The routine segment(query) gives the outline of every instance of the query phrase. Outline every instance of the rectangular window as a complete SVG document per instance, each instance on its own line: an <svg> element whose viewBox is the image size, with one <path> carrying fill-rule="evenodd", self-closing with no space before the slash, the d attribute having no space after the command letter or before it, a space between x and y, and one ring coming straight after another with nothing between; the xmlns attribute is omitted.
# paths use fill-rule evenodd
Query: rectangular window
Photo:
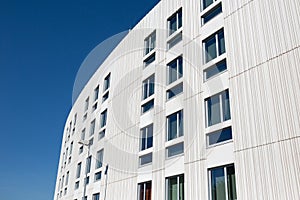
<svg viewBox="0 0 300 200"><path fill-rule="evenodd" d="M138 200L151 200L151 195L152 191L151 193L152 188L151 181L143 183L139 183L138 186Z"/></svg>
<svg viewBox="0 0 300 200"><path fill-rule="evenodd" d="M183 91L183 83L181 83L173 87L168 90L167 91L167 100L168 100L182 93Z"/></svg>
<svg viewBox="0 0 300 200"><path fill-rule="evenodd" d="M202 10L204 10L205 9L216 1L218 0L202 0Z"/></svg>
<svg viewBox="0 0 300 200"><path fill-rule="evenodd" d="M90 136L92 136L94 134L95 130L95 126L96 124L95 119L91 122L90 127Z"/></svg>
<svg viewBox="0 0 300 200"><path fill-rule="evenodd" d="M169 35L171 35L175 32L182 27L182 9L180 8L179 10L170 17L168 19Z"/></svg>
<svg viewBox="0 0 300 200"><path fill-rule="evenodd" d="M88 113L84 114L83 119L84 122L87 118L87 114Z"/></svg>
<svg viewBox="0 0 300 200"><path fill-rule="evenodd" d="M141 155L139 159L140 161L140 166L142 166L148 164L152 162L152 153L147 154L142 156Z"/></svg>
<svg viewBox="0 0 300 200"><path fill-rule="evenodd" d="M101 122L101 127L102 129L105 125L106 127L107 117L107 109L105 110L101 113L101 118L100 116Z"/></svg>
<svg viewBox="0 0 300 200"><path fill-rule="evenodd" d="M215 124L223 122L227 120L231 119L230 109L229 94L228 89L224 91L218 94L217 94L205 99L206 115L206 127L211 126Z"/></svg>
<svg viewBox="0 0 300 200"><path fill-rule="evenodd" d="M86 160L86 173L90 173L91 165L92 158L90 155Z"/></svg>
<svg viewBox="0 0 300 200"><path fill-rule="evenodd" d="M181 136L183 136L183 112L182 110L168 116L167 119L167 141L169 141L173 139L177 138Z"/></svg>
<svg viewBox="0 0 300 200"><path fill-rule="evenodd" d="M100 193L95 193L94 195L93 193L92 200L100 200Z"/></svg>
<svg viewBox="0 0 300 200"><path fill-rule="evenodd" d="M225 54L225 45L224 34L224 30L222 29L217 32L203 41L204 52L205 58L205 63L206 63L223 54L224 52Z"/></svg>
<svg viewBox="0 0 300 200"><path fill-rule="evenodd" d="M169 200L184 200L184 174L176 176L167 178L166 179L166 199Z"/></svg>
<svg viewBox="0 0 300 200"><path fill-rule="evenodd" d="M78 181L76 182L75 183L75 190L79 188L79 181Z"/></svg>
<svg viewBox="0 0 300 200"><path fill-rule="evenodd" d="M150 110L154 107L154 99L151 100L142 105L142 114Z"/></svg>
<svg viewBox="0 0 300 200"><path fill-rule="evenodd" d="M92 112L96 110L98 106L98 103L95 103L92 107Z"/></svg>
<svg viewBox="0 0 300 200"><path fill-rule="evenodd" d="M221 13L222 13L222 5L221 3L219 4L207 12L201 17L202 21L202 25L203 25L208 22L215 17Z"/></svg>
<svg viewBox="0 0 300 200"><path fill-rule="evenodd" d="M181 55L174 60L172 61L168 64L167 65L168 73L167 71L168 78L167 76L168 84L170 84L177 80L181 78L183 73L183 60Z"/></svg>
<svg viewBox="0 0 300 200"><path fill-rule="evenodd" d="M79 153L80 155L83 151L83 147L82 145L79 149Z"/></svg>
<svg viewBox="0 0 300 200"><path fill-rule="evenodd" d="M85 133L86 129L84 128L81 133L81 140L85 140Z"/></svg>
<svg viewBox="0 0 300 200"><path fill-rule="evenodd" d="M64 176L62 176L62 181L61 188L63 188L64 184Z"/></svg>
<svg viewBox="0 0 300 200"><path fill-rule="evenodd" d="M98 98L99 94L99 86L97 86L94 90L94 100L95 102Z"/></svg>
<svg viewBox="0 0 300 200"><path fill-rule="evenodd" d="M230 166L226 166L214 168L209 170L209 176L210 200L237 200L236 189L235 170L234 165L228 165Z"/></svg>
<svg viewBox="0 0 300 200"><path fill-rule="evenodd" d="M89 106L89 96L85 101L84 111L87 111Z"/></svg>
<svg viewBox="0 0 300 200"><path fill-rule="evenodd" d="M155 61L155 53L152 54L144 60L144 67L146 67Z"/></svg>
<svg viewBox="0 0 300 200"><path fill-rule="evenodd" d="M99 151L98 151L96 155L96 164L95 168L97 169L102 167L103 159L103 151L104 153L103 149Z"/></svg>
<svg viewBox="0 0 300 200"><path fill-rule="evenodd" d="M105 129L103 130L99 133L98 140L100 140L105 137L105 134L106 130Z"/></svg>
<svg viewBox="0 0 300 200"><path fill-rule="evenodd" d="M110 73L105 77L104 82L103 91L107 91L105 90L109 89L110 85Z"/></svg>
<svg viewBox="0 0 300 200"><path fill-rule="evenodd" d="M184 153L184 143L182 142L177 144L176 144L166 148L167 157L169 158L174 156L179 155Z"/></svg>
<svg viewBox="0 0 300 200"><path fill-rule="evenodd" d="M82 162L78 163L76 173L76 178L79 178L80 177L81 169L81 163Z"/></svg>
<svg viewBox="0 0 300 200"><path fill-rule="evenodd" d="M109 95L109 91L108 91L103 95L102 100L102 102L104 102L108 99Z"/></svg>
<svg viewBox="0 0 300 200"><path fill-rule="evenodd" d="M140 151L142 151L146 149L151 148L153 145L153 124L151 124L141 129L141 133L140 146Z"/></svg>
<svg viewBox="0 0 300 200"><path fill-rule="evenodd" d="M84 180L85 185L88 185L89 183L89 176L87 176Z"/></svg>
<svg viewBox="0 0 300 200"><path fill-rule="evenodd" d="M96 173L95 174L95 181L101 180L102 172L101 171Z"/></svg>
<svg viewBox="0 0 300 200"><path fill-rule="evenodd" d="M232 131L231 127L227 127L225 128L224 128L220 130L218 130L208 134L207 137L209 147L211 145L217 144L222 142L227 141L232 139Z"/></svg>
<svg viewBox="0 0 300 200"><path fill-rule="evenodd" d="M227 70L227 65L226 60L223 60L219 62L204 70L204 81L205 81L211 78L216 76L226 70Z"/></svg>
<svg viewBox="0 0 300 200"><path fill-rule="evenodd" d="M77 119L77 112L74 116L74 127L76 125Z"/></svg>
<svg viewBox="0 0 300 200"><path fill-rule="evenodd" d="M144 55L146 55L150 52L155 48L156 38L156 33L154 30L154 32L150 34L151 35L147 37L144 41L145 50Z"/></svg>
<svg viewBox="0 0 300 200"><path fill-rule="evenodd" d="M65 187L66 185L67 187L69 180L69 170L66 175Z"/></svg>
<svg viewBox="0 0 300 200"><path fill-rule="evenodd" d="M149 97L154 94L154 85L155 81L154 83L155 79L154 74L150 76L150 77L143 81L143 98L142 98L143 100Z"/></svg>
<svg viewBox="0 0 300 200"><path fill-rule="evenodd" d="M92 137L89 141L89 146L92 146L93 144L93 139Z"/></svg>

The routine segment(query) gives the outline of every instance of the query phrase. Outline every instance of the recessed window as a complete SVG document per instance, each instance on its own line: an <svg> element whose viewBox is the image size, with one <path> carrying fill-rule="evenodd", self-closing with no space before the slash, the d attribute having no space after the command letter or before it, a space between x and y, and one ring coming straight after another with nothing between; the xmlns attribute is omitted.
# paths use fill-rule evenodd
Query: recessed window
<svg viewBox="0 0 300 200"><path fill-rule="evenodd" d="M94 90L94 100L95 102L98 98L99 94L99 86L97 86Z"/></svg>
<svg viewBox="0 0 300 200"><path fill-rule="evenodd" d="M95 174L95 181L101 180L102 172L101 171L96 173Z"/></svg>
<svg viewBox="0 0 300 200"><path fill-rule="evenodd" d="M103 163L103 151L104 153L103 149L99 151L98 151L96 155L96 162L95 169L101 168Z"/></svg>
<svg viewBox="0 0 300 200"><path fill-rule="evenodd" d="M92 137L89 141L89 146L92 146L93 144L93 139Z"/></svg>
<svg viewBox="0 0 300 200"><path fill-rule="evenodd" d="M81 140L85 140L85 130L87 129L83 129L81 133Z"/></svg>
<svg viewBox="0 0 300 200"><path fill-rule="evenodd" d="M174 37L169 40L168 39L167 45L168 49L170 49L180 42L181 40L182 42L182 32L179 33Z"/></svg>
<svg viewBox="0 0 300 200"><path fill-rule="evenodd" d="M146 55L150 52L155 48L156 38L156 33L155 31L149 35L144 41L145 50L144 55Z"/></svg>
<svg viewBox="0 0 300 200"><path fill-rule="evenodd" d="M140 166L142 166L148 164L152 162L152 153L147 154L142 156L141 155L139 159L140 161Z"/></svg>
<svg viewBox="0 0 300 200"><path fill-rule="evenodd" d="M64 176L62 176L62 183L61 188L63 188L64 184Z"/></svg>
<svg viewBox="0 0 300 200"><path fill-rule="evenodd" d="M206 127L211 126L215 124L223 122L227 120L231 119L229 94L228 89L224 91L218 94L217 94L205 99L206 115Z"/></svg>
<svg viewBox="0 0 300 200"><path fill-rule="evenodd" d="M91 164L92 158L90 155L86 160L86 173L89 173L91 168Z"/></svg>
<svg viewBox="0 0 300 200"><path fill-rule="evenodd" d="M183 136L183 112L182 110L168 116L167 119L167 139L168 141L172 140L181 136Z"/></svg>
<svg viewBox="0 0 300 200"><path fill-rule="evenodd" d="M107 117L107 109L105 110L101 113L100 120L101 118L101 125L100 123L102 129L105 125L106 127Z"/></svg>
<svg viewBox="0 0 300 200"><path fill-rule="evenodd" d="M167 65L167 71L168 69L167 76L168 84L170 84L177 80L181 78L183 73L183 63L182 56L179 56L168 64Z"/></svg>
<svg viewBox="0 0 300 200"><path fill-rule="evenodd" d="M182 9L180 8L179 10L170 17L168 19L169 35L170 35L175 32L182 27Z"/></svg>
<svg viewBox="0 0 300 200"><path fill-rule="evenodd" d="M109 97L109 91L108 91L103 95L102 100L102 102L105 102Z"/></svg>
<svg viewBox="0 0 300 200"><path fill-rule="evenodd" d="M82 145L79 149L79 153L80 155L83 151L83 147Z"/></svg>
<svg viewBox="0 0 300 200"><path fill-rule="evenodd" d="M220 130L212 132L207 135L208 144L209 146L212 145L224 142L225 141L231 140L232 138L232 131L231 127L228 127L224 128Z"/></svg>
<svg viewBox="0 0 300 200"><path fill-rule="evenodd" d="M83 120L84 122L87 118L87 113L83 115Z"/></svg>
<svg viewBox="0 0 300 200"><path fill-rule="evenodd" d="M225 54L225 47L224 30L222 29L217 32L203 41L204 52L205 58L205 63L206 63L223 54L224 52Z"/></svg>
<svg viewBox="0 0 300 200"><path fill-rule="evenodd" d="M153 124L152 124L150 125L149 125L141 129L141 133L140 146L140 151L142 151L146 149L151 148L153 145Z"/></svg>
<svg viewBox="0 0 300 200"><path fill-rule="evenodd" d="M89 96L85 101L84 111L87 111L89 106Z"/></svg>
<svg viewBox="0 0 300 200"><path fill-rule="evenodd" d="M146 67L155 61L155 54L156 56L155 51L154 53L147 57L144 61L144 67Z"/></svg>
<svg viewBox="0 0 300 200"><path fill-rule="evenodd" d="M98 103L95 103L92 107L92 112L96 110L98 106Z"/></svg>
<svg viewBox="0 0 300 200"><path fill-rule="evenodd" d="M100 198L100 193L95 193L94 195L93 193L92 200L99 200Z"/></svg>
<svg viewBox="0 0 300 200"><path fill-rule="evenodd" d="M202 25L203 25L215 17L221 13L222 13L222 5L221 3L219 4L207 12L201 17L202 21Z"/></svg>
<svg viewBox="0 0 300 200"><path fill-rule="evenodd" d="M227 70L227 65L226 60L223 60L219 62L204 70L204 81L205 81L211 78L216 76L226 70Z"/></svg>
<svg viewBox="0 0 300 200"><path fill-rule="evenodd" d="M167 91L167 100L168 100L182 93L183 91L183 83L179 83L181 84L176 85L168 90Z"/></svg>
<svg viewBox="0 0 300 200"><path fill-rule="evenodd" d="M98 136L98 140L100 140L105 137L105 134L106 130L104 129L101 131L100 132Z"/></svg>
<svg viewBox="0 0 300 200"><path fill-rule="evenodd" d="M65 186L67 186L69 181L69 170L66 175Z"/></svg>
<svg viewBox="0 0 300 200"><path fill-rule="evenodd" d="M204 10L205 9L216 1L218 0L202 0L202 10Z"/></svg>
<svg viewBox="0 0 300 200"><path fill-rule="evenodd" d="M236 187L235 170L234 165L228 165L230 166L225 166L214 168L209 170L209 184L210 192L209 190L210 199L213 200L222 200L226 199L233 200L237 199L236 191Z"/></svg>
<svg viewBox="0 0 300 200"><path fill-rule="evenodd" d="M144 113L150 110L154 107L154 99L151 100L142 105L142 113Z"/></svg>
<svg viewBox="0 0 300 200"><path fill-rule="evenodd" d="M79 188L79 181L78 181L76 182L75 183L75 190Z"/></svg>
<svg viewBox="0 0 300 200"><path fill-rule="evenodd" d="M184 153L184 143L182 142L168 147L166 149L167 156L168 158L178 155L180 155Z"/></svg>
<svg viewBox="0 0 300 200"><path fill-rule="evenodd" d="M149 97L154 94L154 83L155 79L154 74L150 76L150 77L143 81L143 98L141 99L145 99Z"/></svg>
<svg viewBox="0 0 300 200"><path fill-rule="evenodd" d="M88 176L84 178L84 182L86 186L87 185L89 184L89 176Z"/></svg>
<svg viewBox="0 0 300 200"><path fill-rule="evenodd" d="M95 127L96 123L95 119L91 122L90 127L90 136L92 136L93 135L95 131Z"/></svg>
<svg viewBox="0 0 300 200"><path fill-rule="evenodd" d="M81 162L77 164L76 177L77 178L81 177L80 176L81 170Z"/></svg>
<svg viewBox="0 0 300 200"><path fill-rule="evenodd" d="M67 188L65 188L64 191L64 195L68 194L67 193Z"/></svg>
<svg viewBox="0 0 300 200"><path fill-rule="evenodd" d="M169 200L184 200L184 176L183 174L181 175L175 176L167 178L166 179L166 199Z"/></svg>
<svg viewBox="0 0 300 200"><path fill-rule="evenodd" d="M138 200L151 200L151 194L152 196L151 192L152 188L151 190L152 187L151 182L150 180L149 182L141 183L138 184Z"/></svg>
<svg viewBox="0 0 300 200"><path fill-rule="evenodd" d="M77 119L77 112L74 116L74 127L76 125Z"/></svg>
<svg viewBox="0 0 300 200"><path fill-rule="evenodd" d="M105 78L104 80L103 91L107 91L105 90L109 89L110 85L110 72Z"/></svg>

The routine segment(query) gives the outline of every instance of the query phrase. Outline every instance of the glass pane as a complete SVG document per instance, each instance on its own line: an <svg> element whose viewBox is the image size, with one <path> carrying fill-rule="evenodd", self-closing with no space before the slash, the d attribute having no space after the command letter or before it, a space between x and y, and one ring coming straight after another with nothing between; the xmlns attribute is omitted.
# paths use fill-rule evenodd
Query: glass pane
<svg viewBox="0 0 300 200"><path fill-rule="evenodd" d="M227 168L227 179L228 195L228 200L236 200L237 198L236 192L236 188L235 171L234 166L230 166L228 167Z"/></svg>
<svg viewBox="0 0 300 200"><path fill-rule="evenodd" d="M202 1L203 3L203 10L213 3L213 0L204 0Z"/></svg>
<svg viewBox="0 0 300 200"><path fill-rule="evenodd" d="M178 60L178 78L181 78L183 73L183 62L182 57L179 57Z"/></svg>
<svg viewBox="0 0 300 200"><path fill-rule="evenodd" d="M224 168L219 168L211 170L211 190L212 200L226 200L225 182L224 173Z"/></svg>
<svg viewBox="0 0 300 200"><path fill-rule="evenodd" d="M139 200L144 200L144 195L145 191L144 188L144 184L139 184Z"/></svg>
<svg viewBox="0 0 300 200"><path fill-rule="evenodd" d="M209 145L211 145L222 142L227 140L231 140L232 138L232 134L231 127L227 127L227 128L213 132L208 135Z"/></svg>
<svg viewBox="0 0 300 200"><path fill-rule="evenodd" d="M220 4L211 10L201 18L203 18L203 24L207 23L209 21L219 14L222 13L222 5Z"/></svg>
<svg viewBox="0 0 300 200"><path fill-rule="evenodd" d="M177 61L176 60L172 61L172 62L168 64L168 68L169 74L168 72L169 78L169 84L177 80Z"/></svg>
<svg viewBox="0 0 300 200"><path fill-rule="evenodd" d="M223 52L224 54L226 50L225 49L225 41L224 36L224 32L223 30L219 32L218 35L219 50L219 55L223 54Z"/></svg>
<svg viewBox="0 0 300 200"><path fill-rule="evenodd" d="M216 40L215 36L208 38L205 42L205 55L206 55L205 59L206 63L213 59L217 57L216 46Z"/></svg>
<svg viewBox="0 0 300 200"><path fill-rule="evenodd" d="M150 46L150 51L154 49L155 48L156 36L157 35L153 34L150 39L151 39L150 43L151 41Z"/></svg>
<svg viewBox="0 0 300 200"><path fill-rule="evenodd" d="M151 63L155 61L155 53L152 54L152 55L147 58L144 62L144 66L146 67L151 64Z"/></svg>
<svg viewBox="0 0 300 200"><path fill-rule="evenodd" d="M205 79L206 80L226 70L227 68L226 60L224 60L210 67L205 70L204 69Z"/></svg>
<svg viewBox="0 0 300 200"><path fill-rule="evenodd" d="M142 113L144 113L148 111L154 107L154 99L142 105Z"/></svg>
<svg viewBox="0 0 300 200"><path fill-rule="evenodd" d="M167 148L167 156L170 157L178 155L183 153L184 151L184 144L182 143L178 143L180 144L176 144Z"/></svg>
<svg viewBox="0 0 300 200"><path fill-rule="evenodd" d="M222 101L223 117L224 121L231 119L230 106L229 93L227 89L222 95Z"/></svg>
<svg viewBox="0 0 300 200"><path fill-rule="evenodd" d="M174 178L169 178L169 183L168 194L168 198L169 196L168 200L178 200L177 193L178 193L177 190L177 177L172 177Z"/></svg>
<svg viewBox="0 0 300 200"><path fill-rule="evenodd" d="M176 15L173 16L173 17L169 19L169 35L170 35L177 30L177 29L176 25L177 27L176 22Z"/></svg>
<svg viewBox="0 0 300 200"><path fill-rule="evenodd" d="M140 157L140 165L144 165L152 162L152 153L150 153L146 155Z"/></svg>
<svg viewBox="0 0 300 200"><path fill-rule="evenodd" d="M179 178L179 200L184 200L184 177L182 174Z"/></svg>
<svg viewBox="0 0 300 200"><path fill-rule="evenodd" d="M221 122L220 109L220 104L219 95L216 95L209 98L208 98L207 102L208 118L208 126L210 126Z"/></svg>
<svg viewBox="0 0 300 200"><path fill-rule="evenodd" d="M141 133L142 131L141 145L141 150L145 150L146 148L146 128L142 129Z"/></svg>
<svg viewBox="0 0 300 200"><path fill-rule="evenodd" d="M181 83L177 85L168 90L167 91L167 99L170 99L177 95L178 95L183 92L183 83Z"/></svg>
<svg viewBox="0 0 300 200"><path fill-rule="evenodd" d="M147 138L147 148L151 148L153 145L153 126L152 125L147 128L148 129Z"/></svg>
<svg viewBox="0 0 300 200"><path fill-rule="evenodd" d="M149 84L150 82L149 91L149 95L150 97L153 93L154 95L154 86L155 82L154 84L155 79L154 81L154 76L151 76L150 79Z"/></svg>
<svg viewBox="0 0 300 200"><path fill-rule="evenodd" d="M181 9L178 13L178 30L181 26L182 28L182 13Z"/></svg>
<svg viewBox="0 0 300 200"><path fill-rule="evenodd" d="M176 113L171 115L168 118L168 140L171 140L177 137L177 115Z"/></svg>
<svg viewBox="0 0 300 200"><path fill-rule="evenodd" d="M181 110L179 113L179 117L178 115L179 119L179 130L178 137L183 136L183 113Z"/></svg>
<svg viewBox="0 0 300 200"><path fill-rule="evenodd" d="M148 96L148 85L147 80L143 82L143 99L146 99Z"/></svg>
<svg viewBox="0 0 300 200"><path fill-rule="evenodd" d="M146 185L146 189L145 200L151 200L151 182L147 182Z"/></svg>

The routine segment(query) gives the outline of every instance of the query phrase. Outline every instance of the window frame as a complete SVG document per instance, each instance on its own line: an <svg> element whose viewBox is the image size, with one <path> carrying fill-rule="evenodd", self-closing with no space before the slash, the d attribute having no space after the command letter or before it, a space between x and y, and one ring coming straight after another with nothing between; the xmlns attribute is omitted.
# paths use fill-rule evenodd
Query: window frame
<svg viewBox="0 0 300 200"><path fill-rule="evenodd" d="M151 75L147 78L143 80L142 85L142 100L144 100L152 96L153 94L154 96L155 90L155 74L153 74Z"/></svg>
<svg viewBox="0 0 300 200"><path fill-rule="evenodd" d="M139 150L142 151L149 149L153 147L153 123L151 124L150 124L140 129L140 146ZM148 146L148 141L149 143L148 139L151 139L151 146ZM145 143L145 148L143 148L143 143L144 145ZM142 136L145 134L145 137ZM150 131L151 129L152 131ZM149 135L150 133L150 137ZM143 142L144 140L144 143Z"/></svg>
<svg viewBox="0 0 300 200"><path fill-rule="evenodd" d="M170 141L180 137L184 136L184 118L183 109L179 110L171 114L166 117L167 121L166 119L167 126L165 127L167 127L166 136L166 141ZM170 132L169 122L170 124L169 119L170 117L174 115L176 115L176 137L170 139L169 137L170 133L169 130ZM181 116L181 123L180 120L180 114ZM182 133L179 132L182 131Z"/></svg>
<svg viewBox="0 0 300 200"><path fill-rule="evenodd" d="M218 30L204 39L202 40L203 56L203 63L204 65L208 63L222 55L226 53L226 49L225 38L224 28L222 28ZM212 39L216 40L215 41L215 47L214 52L215 50L216 57L210 57L212 56L208 54L207 48L206 44ZM220 40L220 35L223 35L224 43L224 52L220 52L220 48L222 47L219 42Z"/></svg>
<svg viewBox="0 0 300 200"><path fill-rule="evenodd" d="M152 198L152 181L150 180L151 181L141 182L143 183L138 183L138 198L136 199L141 200L151 200ZM151 191L150 192L150 197L146 196L147 192L147 184L150 184ZM142 194L143 198L140 198ZM141 191L143 191L142 193L141 195ZM143 190L141 189L142 187L143 189ZM146 198L147 197L149 198Z"/></svg>
<svg viewBox="0 0 300 200"><path fill-rule="evenodd" d="M183 24L183 21L182 8L179 8L178 10L169 17L168 17L167 21L168 27L168 36L170 36L177 32L178 30L182 28ZM171 21L175 18L176 18L175 21L176 26L176 30L172 30L171 27ZM181 17L181 18L179 17L180 15Z"/></svg>
<svg viewBox="0 0 300 200"><path fill-rule="evenodd" d="M185 192L184 188L185 182L184 174L180 174L178 175L173 176L169 177L166 177L165 180L166 186L165 190L166 200L172 200L174 199L170 199L169 188L170 184L170 180L176 178L177 180L176 179L177 191L177 199L174 200L184 200L184 196ZM181 181L180 183L181 178L183 179L182 183L183 185L182 189L182 193L181 195L183 196L180 196L180 185Z"/></svg>
<svg viewBox="0 0 300 200"><path fill-rule="evenodd" d="M184 56L180 55L178 56L174 59L170 61L167 65L167 85L169 85L175 82L183 77L183 57ZM175 80L171 80L170 74L173 74L170 72L172 72L175 71L176 73L176 78ZM171 67L170 66L174 64L175 62L176 64L176 69L175 69Z"/></svg>
<svg viewBox="0 0 300 200"><path fill-rule="evenodd" d="M149 34L144 40L144 56L145 56L152 52L156 47L156 30L155 30ZM154 39L154 44L153 42Z"/></svg>

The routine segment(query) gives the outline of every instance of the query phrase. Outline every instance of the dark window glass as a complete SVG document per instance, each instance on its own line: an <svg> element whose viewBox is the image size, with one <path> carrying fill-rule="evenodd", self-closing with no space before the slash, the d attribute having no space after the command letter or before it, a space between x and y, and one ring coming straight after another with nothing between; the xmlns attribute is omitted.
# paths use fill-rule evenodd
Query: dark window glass
<svg viewBox="0 0 300 200"><path fill-rule="evenodd" d="M209 11L204 15L202 16L203 24L207 23L209 21L215 17L219 14L222 13L222 5L221 3L219 4L215 7Z"/></svg>
<svg viewBox="0 0 300 200"><path fill-rule="evenodd" d="M211 145L219 143L224 141L231 140L232 138L232 132L231 127L228 127L211 133L210 132L208 136L209 144L210 145Z"/></svg>
<svg viewBox="0 0 300 200"><path fill-rule="evenodd" d="M204 79L206 80L228 69L227 68L226 60L222 60L222 61L204 70Z"/></svg>

